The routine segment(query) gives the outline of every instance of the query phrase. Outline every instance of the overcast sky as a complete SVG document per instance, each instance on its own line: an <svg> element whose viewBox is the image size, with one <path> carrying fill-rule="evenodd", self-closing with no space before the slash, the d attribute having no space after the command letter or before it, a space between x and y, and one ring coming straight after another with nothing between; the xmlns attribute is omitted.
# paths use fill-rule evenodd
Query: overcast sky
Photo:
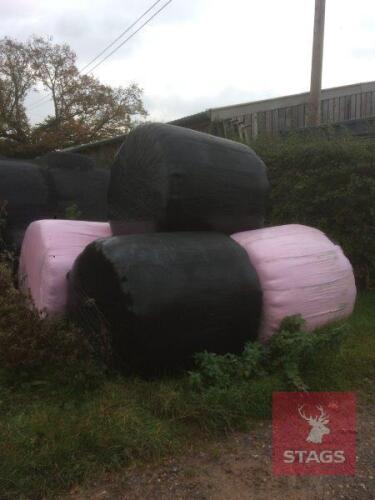
<svg viewBox="0 0 375 500"><path fill-rule="evenodd" d="M314 0L173 0L171 4L144 29L93 73L102 81L115 86L137 82L144 90L144 100L151 119L166 121L214 107L302 92L309 88L314 5ZM1 0L0 31L2 35L25 40L32 34L53 36L56 43L67 42L78 55L78 66L82 67L94 57L152 4L154 0ZM327 0L323 87L375 80L375 0ZM33 121L41 121L48 111L48 104L32 110ZM39 93L29 97L28 102L34 104L40 97Z"/></svg>

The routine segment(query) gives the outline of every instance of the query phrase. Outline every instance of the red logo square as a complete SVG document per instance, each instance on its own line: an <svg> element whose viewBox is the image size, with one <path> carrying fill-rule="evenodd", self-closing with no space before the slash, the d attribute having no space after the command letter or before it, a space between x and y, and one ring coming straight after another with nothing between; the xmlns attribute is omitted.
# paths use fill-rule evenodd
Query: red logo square
<svg viewBox="0 0 375 500"><path fill-rule="evenodd" d="M356 432L355 428L356 406L356 395L351 392L275 392L273 396L273 472L277 475L354 475L356 459Z"/></svg>

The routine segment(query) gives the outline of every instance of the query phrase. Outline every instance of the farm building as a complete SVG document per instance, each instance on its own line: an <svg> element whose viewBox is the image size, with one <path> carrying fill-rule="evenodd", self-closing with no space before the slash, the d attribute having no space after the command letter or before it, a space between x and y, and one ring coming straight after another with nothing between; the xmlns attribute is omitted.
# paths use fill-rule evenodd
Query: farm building
<svg viewBox="0 0 375 500"><path fill-rule="evenodd" d="M175 120L169 123L225 137L239 137L246 142L262 134L278 135L293 130L300 130L306 128L306 123L309 93L304 93L208 109L202 112ZM321 124L331 124L336 126L348 128L354 135L375 136L375 81L326 89L322 89L321 100ZM126 136L122 135L116 137L66 149L65 151L77 152L94 157L99 165L108 165Z"/></svg>
<svg viewBox="0 0 375 500"><path fill-rule="evenodd" d="M306 123L309 93L298 94L210 109L203 112L176 120L170 123L207 132L212 131L216 134L225 136L237 135L244 140L250 140L264 133L275 135L295 129L301 129L306 127ZM337 124L353 120L360 120L375 117L375 82L369 82L321 90L321 124Z"/></svg>

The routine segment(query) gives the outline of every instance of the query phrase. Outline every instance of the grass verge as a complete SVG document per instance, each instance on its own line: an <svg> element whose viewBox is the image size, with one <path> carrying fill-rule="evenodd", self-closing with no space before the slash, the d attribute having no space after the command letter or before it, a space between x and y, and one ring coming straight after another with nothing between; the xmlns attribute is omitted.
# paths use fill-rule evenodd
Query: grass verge
<svg viewBox="0 0 375 500"><path fill-rule="evenodd" d="M57 377L53 370L30 376L9 377L9 371L2 371L0 384L0 498L33 498L50 497L94 476L118 470L136 460L152 460L184 448L196 438L210 436L236 429L246 429L254 419L270 418L272 391L293 389L284 369L280 367L272 371L260 370L251 378L244 376L230 379L226 384L211 383L196 387L196 374L150 381L118 377L110 379L98 376L94 384L71 382ZM348 332L338 349L321 349L301 365L301 373L304 382L310 390L355 390L364 401L374 401L372 387L375 380L375 292L360 295L354 315L347 321ZM334 325L324 331L328 334L338 327Z"/></svg>

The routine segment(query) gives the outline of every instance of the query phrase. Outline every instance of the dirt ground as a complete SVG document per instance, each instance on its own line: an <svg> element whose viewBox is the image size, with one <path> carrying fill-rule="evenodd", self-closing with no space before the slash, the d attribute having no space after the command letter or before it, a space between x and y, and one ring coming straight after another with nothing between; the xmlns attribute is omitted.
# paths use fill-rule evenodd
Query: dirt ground
<svg viewBox="0 0 375 500"><path fill-rule="evenodd" d="M256 429L246 434L237 433L220 441L199 446L173 460L169 459L157 465L138 466L127 470L121 475L109 477L105 481L86 489L74 488L67 498L71 500L89 499L94 500L207 500L247 500L251 499L262 500L274 499L299 500L350 499L350 500L375 499L375 407L359 410L357 418L357 471L354 477L323 476L315 477L273 477L271 466L271 423L257 424Z"/></svg>

